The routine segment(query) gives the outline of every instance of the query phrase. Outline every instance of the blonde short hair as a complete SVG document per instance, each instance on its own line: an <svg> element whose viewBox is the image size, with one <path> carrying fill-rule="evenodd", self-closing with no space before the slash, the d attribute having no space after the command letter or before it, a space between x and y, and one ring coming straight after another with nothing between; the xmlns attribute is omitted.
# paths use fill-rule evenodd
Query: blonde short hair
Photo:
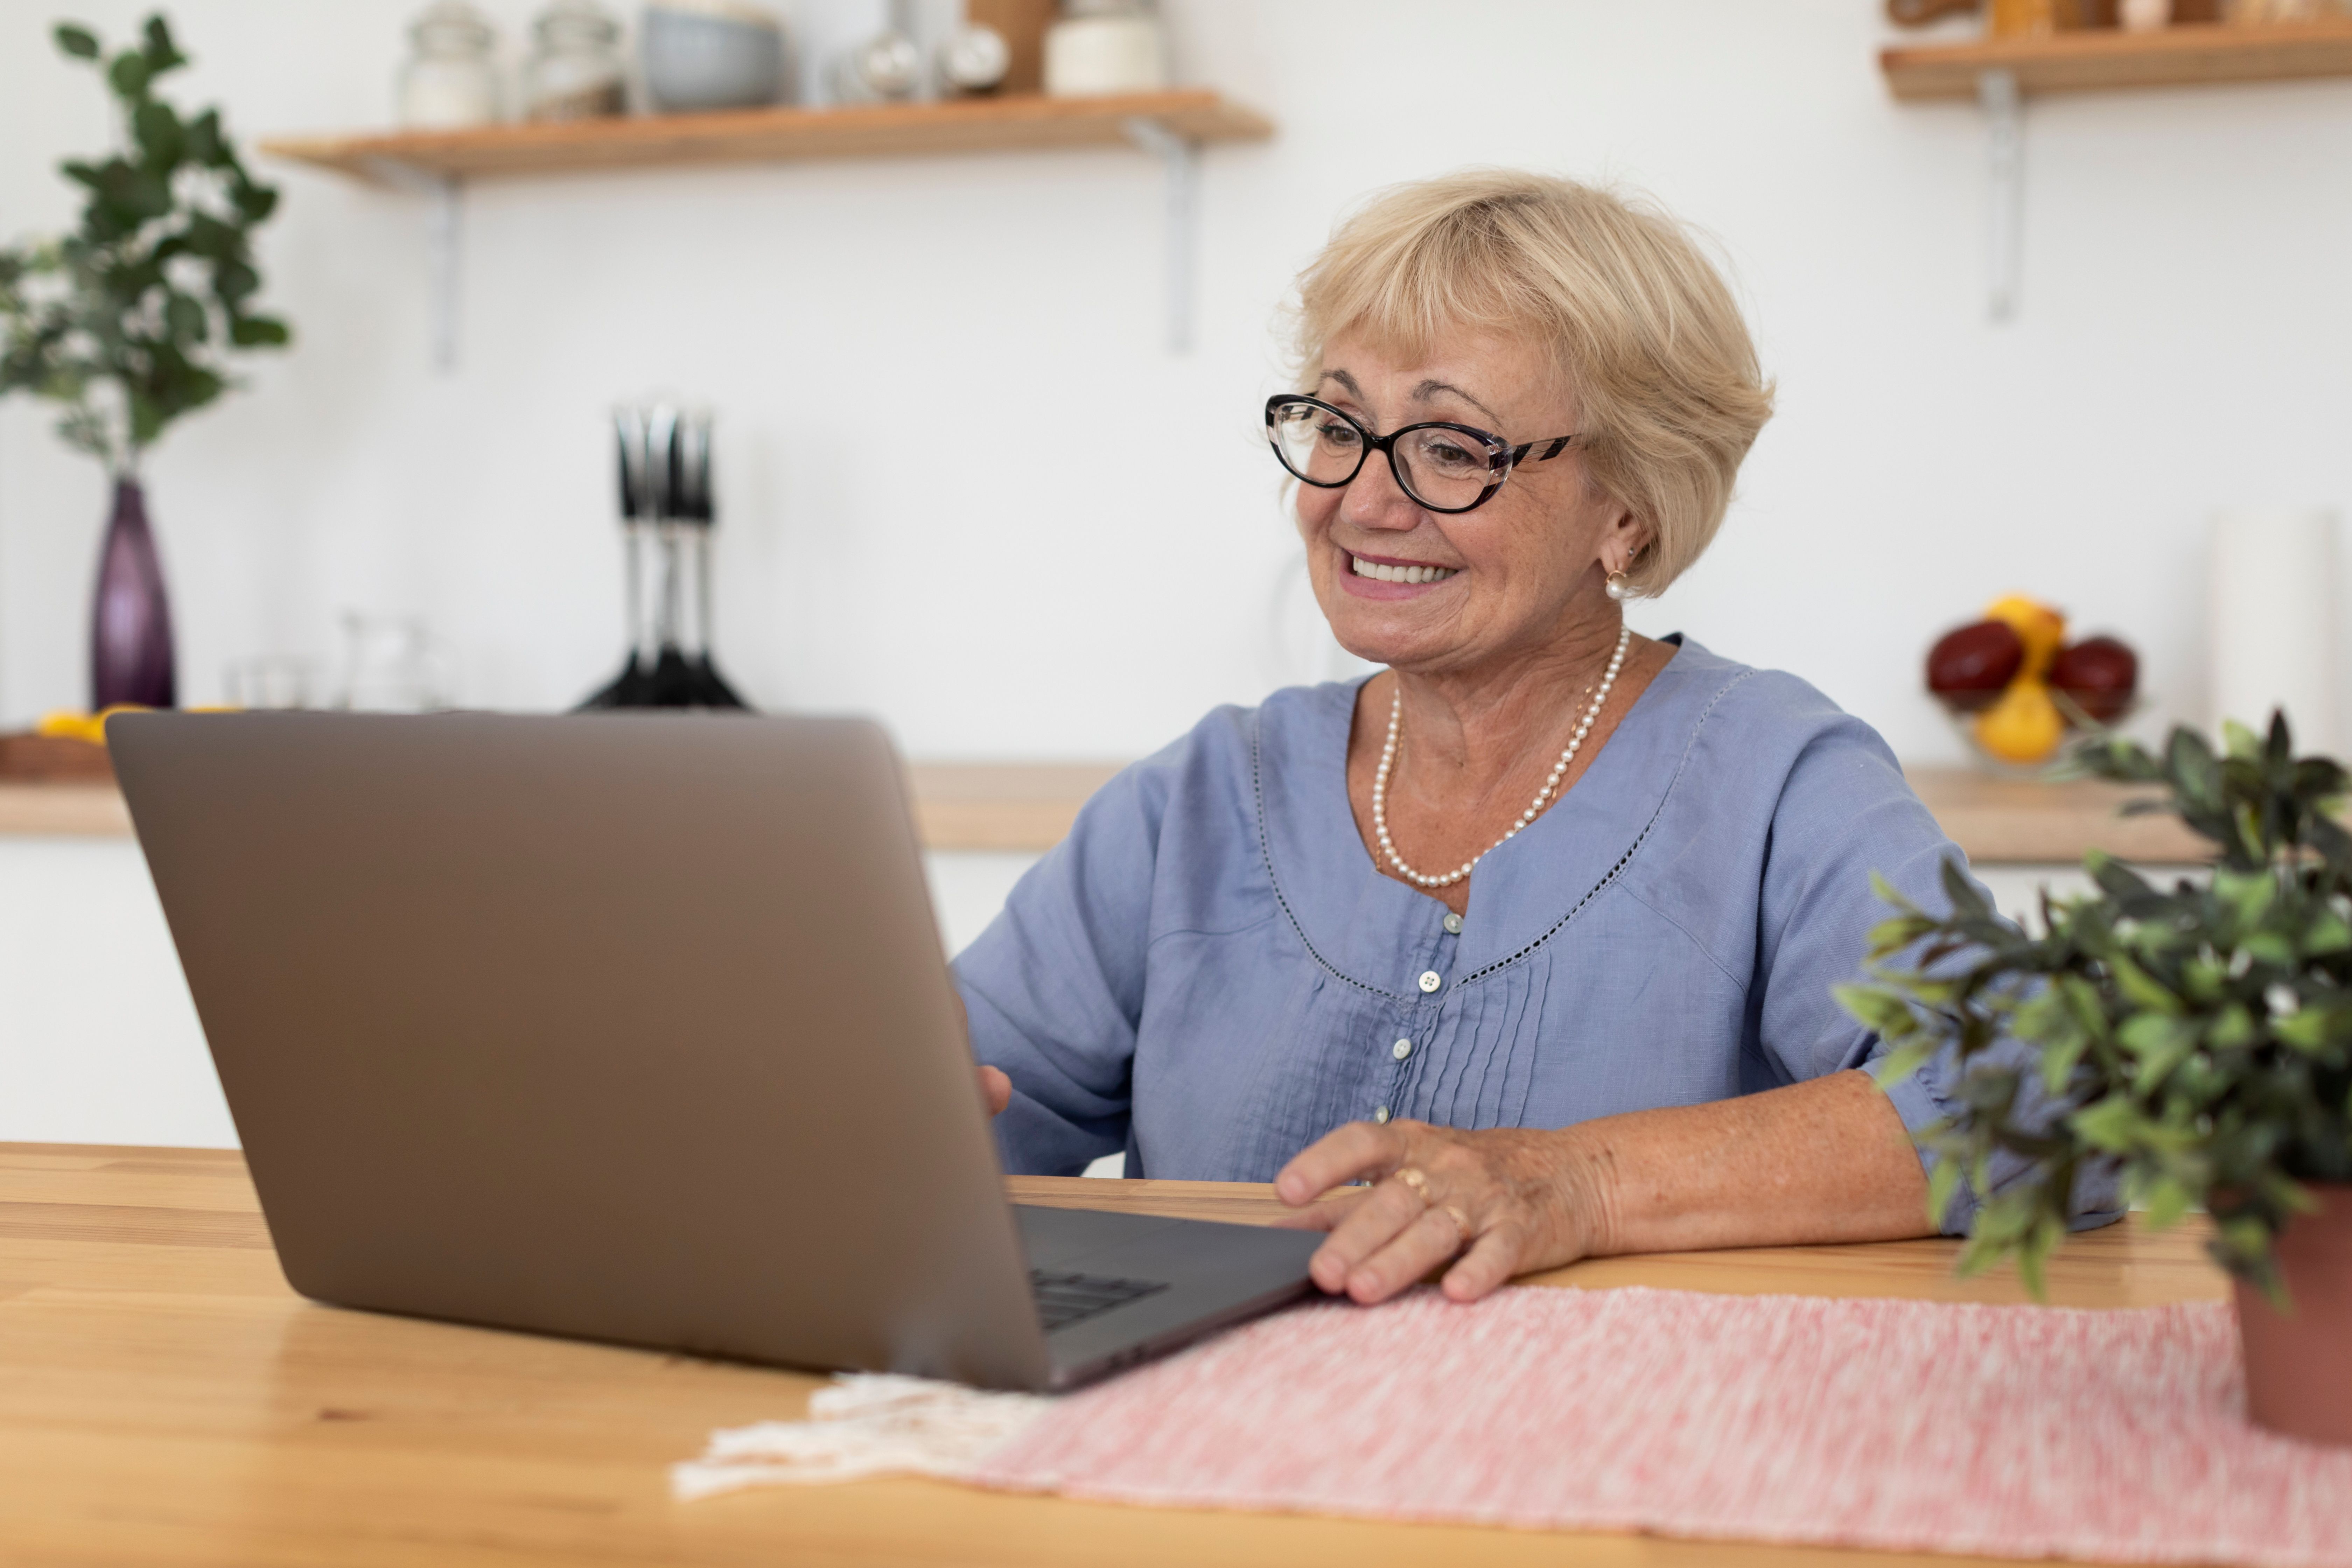
<svg viewBox="0 0 2352 1568"><path fill-rule="evenodd" d="M1771 411L1772 389L1762 378L1752 342L1728 287L1681 226L1657 208L1561 178L1508 170L1473 170L1392 187L1377 195L1344 222L1299 279L1295 346L1304 389L1320 382L1324 344L1339 334L1364 332L1384 346L1416 358L1446 331L1463 327L1541 335L1581 405L1580 443L1591 481L1633 513L1650 533L1628 574L1640 592L1658 594L1689 567L1710 543L1729 502L1738 468ZM1527 440L1555 432L1509 432Z"/></svg>

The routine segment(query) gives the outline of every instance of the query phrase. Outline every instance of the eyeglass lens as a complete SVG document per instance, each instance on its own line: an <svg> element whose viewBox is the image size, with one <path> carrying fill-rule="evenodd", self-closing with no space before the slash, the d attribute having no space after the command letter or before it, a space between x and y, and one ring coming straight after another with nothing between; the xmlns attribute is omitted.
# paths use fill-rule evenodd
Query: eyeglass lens
<svg viewBox="0 0 2352 1568"><path fill-rule="evenodd" d="M1489 448L1461 431L1432 426L1407 429L1391 447L1391 461L1400 485L1415 501L1442 510L1472 506L1498 479ZM1288 470L1309 483L1328 488L1346 485L1362 466L1369 445L1360 426L1325 408L1303 401L1277 405L1273 423L1276 453Z"/></svg>

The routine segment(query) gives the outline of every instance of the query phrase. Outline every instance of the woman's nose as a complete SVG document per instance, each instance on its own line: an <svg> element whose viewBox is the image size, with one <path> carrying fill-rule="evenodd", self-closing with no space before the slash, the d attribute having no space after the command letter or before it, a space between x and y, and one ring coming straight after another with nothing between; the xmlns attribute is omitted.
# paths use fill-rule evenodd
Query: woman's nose
<svg viewBox="0 0 2352 1568"><path fill-rule="evenodd" d="M1347 522L1361 528L1410 531L1421 522L1421 508L1400 488L1387 453L1376 451L1368 454L1365 463L1342 493L1340 515Z"/></svg>

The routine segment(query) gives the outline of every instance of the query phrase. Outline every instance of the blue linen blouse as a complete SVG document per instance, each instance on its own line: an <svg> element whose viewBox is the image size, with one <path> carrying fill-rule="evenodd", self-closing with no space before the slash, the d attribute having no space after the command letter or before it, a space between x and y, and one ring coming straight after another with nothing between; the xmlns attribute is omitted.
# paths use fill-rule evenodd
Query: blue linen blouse
<svg viewBox="0 0 2352 1568"><path fill-rule="evenodd" d="M1344 766L1359 681L1280 690L1254 710L1228 706L1104 787L955 964L977 1058L1008 1073L1014 1095L996 1125L1007 1171L1066 1174L1124 1147L1129 1176L1268 1182L1297 1152L1344 1122L1389 1115L1465 1128L1562 1126L1622 1112L1721 1100L1864 1065L1886 1048L1833 1002L1830 986L1859 975L1867 930L1888 914L1869 886L1873 868L1925 908L1945 908L1938 864L1958 857L1876 732L1794 676L1747 668L1677 637L1678 647L1570 792L1477 865L1465 917L1374 868L1350 812ZM1889 1090L1903 1122L1916 1131L1955 1109L1955 1074L1941 1061ZM2083 1223L2113 1217L2112 1191L2078 1191ZM1945 1228L1965 1231L1979 1201L1962 1184Z"/></svg>

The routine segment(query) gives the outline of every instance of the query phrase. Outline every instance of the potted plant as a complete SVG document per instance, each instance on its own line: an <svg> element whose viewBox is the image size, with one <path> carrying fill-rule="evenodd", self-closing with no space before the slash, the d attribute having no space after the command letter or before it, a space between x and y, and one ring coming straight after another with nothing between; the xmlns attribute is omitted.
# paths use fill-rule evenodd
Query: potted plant
<svg viewBox="0 0 2352 1568"><path fill-rule="evenodd" d="M2294 756L2288 724L2276 715L2265 738L2229 724L2221 756L2194 731L2176 728L2161 758L2120 740L2084 753L2087 771L2110 779L2165 784L2169 799L2137 803L2135 809L2169 809L2216 847L2210 880L2158 888L2102 853L2085 857L2096 895L2042 901L2047 934L2035 937L1998 917L1951 861L1944 868L1950 914L1937 919L1879 885L1898 912L1871 933L1874 983L1841 988L1840 1001L1895 1047L1878 1070L1882 1083L1900 1079L1948 1048L1958 1058L1963 1110L1920 1136L1936 1155L1929 1205L1939 1217L1964 1173L1983 1201L1959 1264L1969 1272L2012 1255L2038 1297L2043 1259L2063 1241L2074 1179L2093 1161L2118 1162L2126 1193L2160 1226L2201 1205L2212 1216L2211 1253L2234 1279L2253 1419L2307 1440L2352 1444L2352 840L2333 813L2352 781L2333 759ZM2023 1159L2028 1173L1996 1194L1989 1178L1997 1150ZM2055 1114L2022 1114L2028 1073L2038 1073ZM2027 1050L1989 1054L2006 1037Z"/></svg>
<svg viewBox="0 0 2352 1568"><path fill-rule="evenodd" d="M107 58L90 30L60 24L53 37L65 56L99 66L121 111L121 147L102 163L66 161L60 171L87 193L77 231L0 252L0 395L21 389L65 405L57 428L68 444L101 460L114 481L112 512L102 552L92 630L92 705L173 706L176 687L168 603L144 505L140 460L173 421L208 404L234 384L224 363L226 352L285 346L291 335L285 322L253 309L262 283L250 254L250 234L276 207L277 191L250 179L214 109L188 118L153 93L155 80L185 63L161 15L146 20L140 42Z"/></svg>

